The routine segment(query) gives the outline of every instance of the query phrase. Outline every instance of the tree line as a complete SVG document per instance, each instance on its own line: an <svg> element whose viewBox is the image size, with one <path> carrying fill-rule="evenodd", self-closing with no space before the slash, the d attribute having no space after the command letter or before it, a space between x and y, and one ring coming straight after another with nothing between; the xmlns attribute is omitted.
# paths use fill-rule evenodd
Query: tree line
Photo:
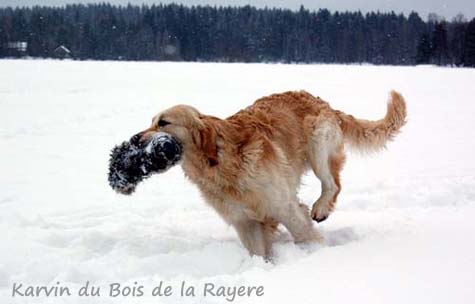
<svg viewBox="0 0 475 304"><path fill-rule="evenodd" d="M200 61L238 62L364 63L401 65L428 64L464 66L475 66L475 19L467 21L462 16L446 21L432 14L426 22L415 11L406 16L402 14L373 12L363 14L359 12L331 12L325 9L310 11L302 7L298 11L270 8L259 9L249 6L240 7L186 6L176 4L144 6L116 6L108 4L70 5L62 7L42 7L0 8L0 57L57 57L58 47L62 46L69 51L74 59L115 60ZM19 42L26 42L24 50L18 47Z"/></svg>

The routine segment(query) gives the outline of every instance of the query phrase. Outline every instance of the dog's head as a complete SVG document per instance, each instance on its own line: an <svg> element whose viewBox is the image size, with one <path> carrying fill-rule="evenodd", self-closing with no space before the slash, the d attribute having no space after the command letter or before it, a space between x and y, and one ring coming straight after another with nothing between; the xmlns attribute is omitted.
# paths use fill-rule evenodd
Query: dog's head
<svg viewBox="0 0 475 304"><path fill-rule="evenodd" d="M146 141L157 132L165 132L170 134L180 141L183 147L185 158L188 153L196 153L204 157L210 166L216 166L218 163L216 139L217 135L209 117L201 114L198 110L190 106L184 105L177 105L158 114L153 118L151 126L147 129L133 136L131 141L135 142Z"/></svg>

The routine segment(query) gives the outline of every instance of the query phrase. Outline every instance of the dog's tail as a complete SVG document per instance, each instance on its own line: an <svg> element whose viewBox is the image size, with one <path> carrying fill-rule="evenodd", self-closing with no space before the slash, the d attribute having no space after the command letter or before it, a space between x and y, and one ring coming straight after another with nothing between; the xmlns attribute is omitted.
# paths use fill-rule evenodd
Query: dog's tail
<svg viewBox="0 0 475 304"><path fill-rule="evenodd" d="M402 95L395 91L391 91L390 95L390 99L387 106L387 112L384 118L380 120L373 121L358 119L350 115L344 113L340 111L335 111L340 120L345 142L360 151L365 152L375 152L385 148L386 143L394 138L399 132L401 128L406 122L406 104Z"/></svg>

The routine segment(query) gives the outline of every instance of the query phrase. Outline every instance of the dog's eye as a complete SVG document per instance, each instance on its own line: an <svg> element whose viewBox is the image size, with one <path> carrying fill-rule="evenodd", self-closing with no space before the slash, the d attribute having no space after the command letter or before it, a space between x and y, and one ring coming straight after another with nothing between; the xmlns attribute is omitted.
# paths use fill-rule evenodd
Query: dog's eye
<svg viewBox="0 0 475 304"><path fill-rule="evenodd" d="M160 119L158 122L158 126L161 127L163 127L170 124L170 122Z"/></svg>

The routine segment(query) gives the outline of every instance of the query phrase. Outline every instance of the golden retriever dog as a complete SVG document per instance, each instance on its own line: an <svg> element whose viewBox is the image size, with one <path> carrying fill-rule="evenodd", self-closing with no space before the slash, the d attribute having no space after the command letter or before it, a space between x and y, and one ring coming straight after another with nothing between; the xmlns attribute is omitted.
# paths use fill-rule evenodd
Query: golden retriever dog
<svg viewBox="0 0 475 304"><path fill-rule="evenodd" d="M204 198L226 222L233 226L243 244L251 254L270 258L273 235L279 223L284 225L296 242L318 242L323 239L313 226L312 219L318 222L324 221L334 209L341 187L339 175L345 161L344 145L364 151L378 151L399 132L406 120L406 106L403 97L395 91L391 92L385 118L376 121L362 120L333 109L327 102L304 91L297 91L271 95L259 99L252 105L225 119L209 116L188 105L177 105L156 115L148 129L137 134L138 140L145 140L156 132L162 131L173 135L182 143L184 151L181 165L185 174L200 190ZM299 201L297 194L302 175L310 168L321 182L321 195L314 203L311 211Z"/></svg>

